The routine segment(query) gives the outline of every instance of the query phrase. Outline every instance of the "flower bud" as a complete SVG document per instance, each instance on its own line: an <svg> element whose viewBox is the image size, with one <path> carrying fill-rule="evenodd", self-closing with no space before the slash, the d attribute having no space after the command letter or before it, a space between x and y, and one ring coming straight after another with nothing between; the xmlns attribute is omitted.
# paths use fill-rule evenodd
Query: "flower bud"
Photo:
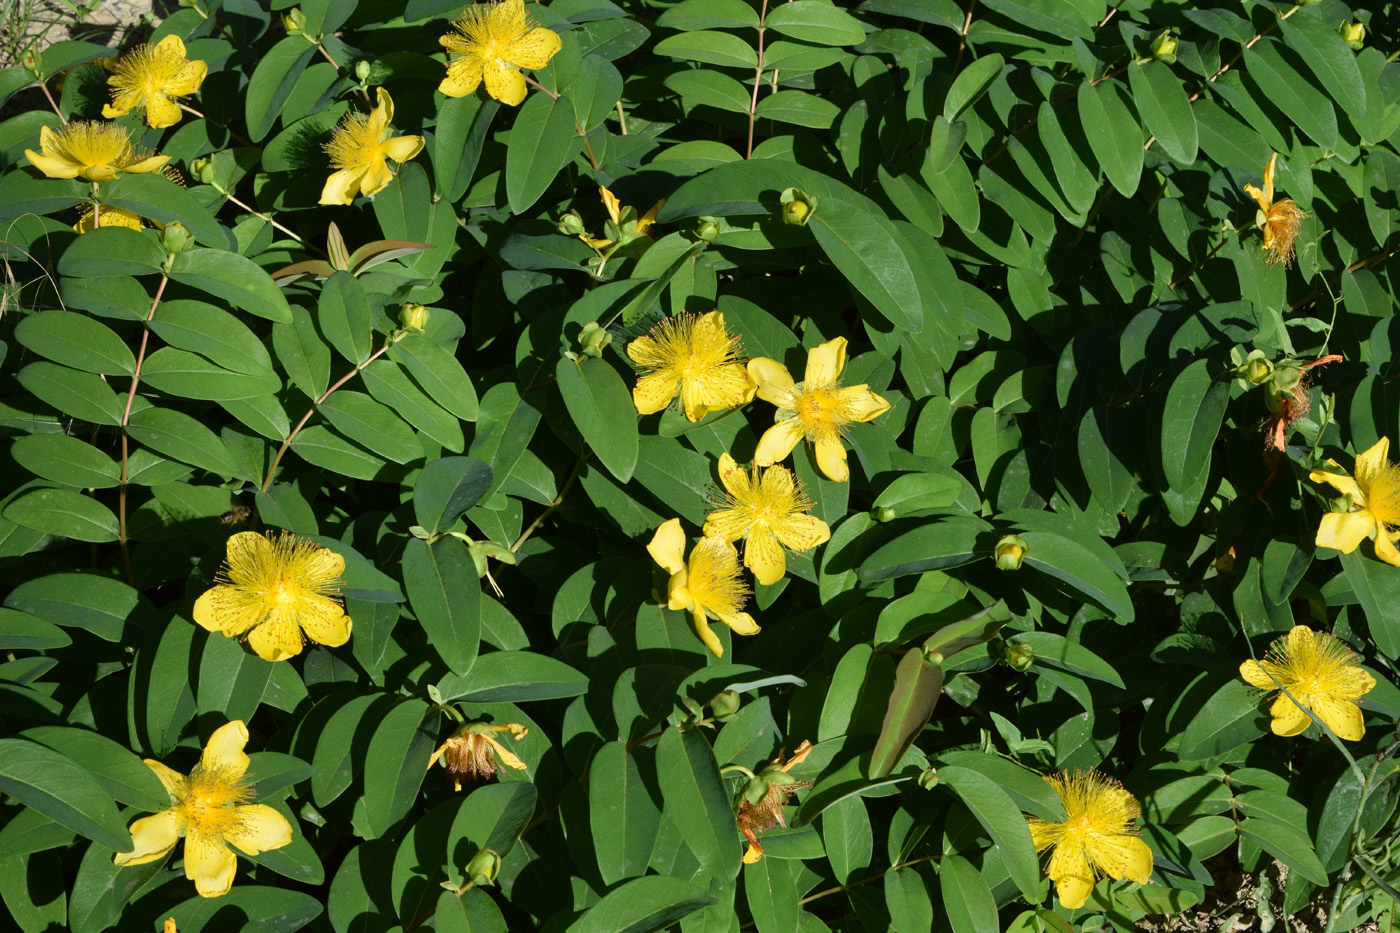
<svg viewBox="0 0 1400 933"><path fill-rule="evenodd" d="M1035 657L1033 649L1028 645L1018 642L1006 644L1005 661L1008 666L1019 672L1024 672L1033 664Z"/></svg>
<svg viewBox="0 0 1400 933"><path fill-rule="evenodd" d="M485 886L494 885L501 866L501 856L491 848L483 848L474 856L464 869L464 874L469 881L478 886Z"/></svg>
<svg viewBox="0 0 1400 933"><path fill-rule="evenodd" d="M926 790L931 790L941 783L935 767L929 767L918 775L917 782L920 787Z"/></svg>
<svg viewBox="0 0 1400 933"><path fill-rule="evenodd" d="M1177 41L1169 31L1165 31L1155 39L1151 46L1151 53L1153 58L1166 64L1172 64L1176 61Z"/></svg>
<svg viewBox="0 0 1400 933"><path fill-rule="evenodd" d="M284 12L281 17L281 22L288 35L293 35L303 33L306 25L306 21L305 16L299 7L292 7Z"/></svg>
<svg viewBox="0 0 1400 933"><path fill-rule="evenodd" d="M212 184L215 177L215 170L212 159L204 158L194 160L191 166L191 173L200 183L207 184Z"/></svg>
<svg viewBox="0 0 1400 933"><path fill-rule="evenodd" d="M1260 351L1254 351L1243 367L1245 378L1254 385L1261 385L1272 377L1274 370L1274 366L1272 362L1261 355L1257 357L1253 355Z"/></svg>
<svg viewBox="0 0 1400 933"><path fill-rule="evenodd" d="M164 227L162 234L162 243L166 250L172 253L181 253L191 244L191 234L187 227L178 222L172 222Z"/></svg>
<svg viewBox="0 0 1400 933"><path fill-rule="evenodd" d="M1338 32L1350 48L1354 51L1359 51L1363 46L1365 35L1365 26L1361 23L1354 23L1349 20L1345 20L1338 26Z"/></svg>
<svg viewBox="0 0 1400 933"><path fill-rule="evenodd" d="M24 51L20 58L20 62L23 68L36 77L40 77L39 67L40 65L40 55L32 48Z"/></svg>
<svg viewBox="0 0 1400 933"><path fill-rule="evenodd" d="M1349 495L1345 495L1328 500L1329 512L1338 513L1346 513L1351 511L1354 504L1352 499Z"/></svg>
<svg viewBox="0 0 1400 933"><path fill-rule="evenodd" d="M360 84L363 85L367 83L371 75L372 69L370 62L362 60L355 63L355 69L356 76Z"/></svg>
<svg viewBox="0 0 1400 933"><path fill-rule="evenodd" d="M736 692L729 689L716 695L710 702L710 708L715 718L722 722L727 722L737 714L742 704L742 696Z"/></svg>
<svg viewBox="0 0 1400 933"><path fill-rule="evenodd" d="M402 327L415 333L422 333L429 318L429 309L420 304L410 302L405 304L401 307L399 318Z"/></svg>
<svg viewBox="0 0 1400 933"><path fill-rule="evenodd" d="M875 521L881 523L886 523L892 521L897 517L897 513L894 508L887 506L873 508L870 513L870 517Z"/></svg>
<svg viewBox="0 0 1400 933"><path fill-rule="evenodd" d="M559 220L556 226L559 232L567 236L579 236L584 234L586 229L580 215L576 210L569 210Z"/></svg>
<svg viewBox="0 0 1400 933"><path fill-rule="evenodd" d="M782 212L783 223L790 225L804 226L808 223L811 213L816 209L818 200L800 189L792 187L782 192L779 202L783 205Z"/></svg>
<svg viewBox="0 0 1400 933"><path fill-rule="evenodd" d="M1016 570L1020 568L1024 559L1028 552L1028 544L1019 535L1007 535L1002 537L995 547L994 555L997 568L1001 570Z"/></svg>
<svg viewBox="0 0 1400 933"><path fill-rule="evenodd" d="M698 238L706 242L713 242L721 235L721 228L717 218L710 216L702 216L697 219L697 226L695 232Z"/></svg>

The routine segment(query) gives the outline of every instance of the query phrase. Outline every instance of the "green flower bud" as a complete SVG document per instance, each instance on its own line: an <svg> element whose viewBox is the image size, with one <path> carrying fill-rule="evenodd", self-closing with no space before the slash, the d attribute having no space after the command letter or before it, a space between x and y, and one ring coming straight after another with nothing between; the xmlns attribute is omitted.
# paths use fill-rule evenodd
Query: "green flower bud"
<svg viewBox="0 0 1400 933"><path fill-rule="evenodd" d="M569 210L558 220L556 227L560 233L567 236L579 236L584 234L586 229L580 215L576 210Z"/></svg>
<svg viewBox="0 0 1400 933"><path fill-rule="evenodd" d="M39 69L40 63L40 55L32 48L24 51L20 58L20 62L23 68L37 78L41 77Z"/></svg>
<svg viewBox="0 0 1400 933"><path fill-rule="evenodd" d="M917 782L920 787L926 790L933 790L940 782L936 768L930 767L918 775Z"/></svg>
<svg viewBox="0 0 1400 933"><path fill-rule="evenodd" d="M737 714L742 704L742 696L735 691L727 690L716 695L710 702L710 708L715 718L722 722L727 722Z"/></svg>
<svg viewBox="0 0 1400 933"><path fill-rule="evenodd" d="M204 158L194 160L191 166L191 173L200 183L207 184L212 184L215 177L215 170L212 159Z"/></svg>
<svg viewBox="0 0 1400 933"><path fill-rule="evenodd" d="M429 309L420 304L410 302L405 304L400 308L399 321L404 329L417 333L422 333L429 318Z"/></svg>
<svg viewBox="0 0 1400 933"><path fill-rule="evenodd" d="M891 507L883 506L871 510L870 515L873 520L880 523L886 523L894 520L897 516L896 510Z"/></svg>
<svg viewBox="0 0 1400 933"><path fill-rule="evenodd" d="M1354 51L1359 51L1363 46L1365 35L1365 26L1361 23L1354 23L1349 20L1345 20L1338 26L1338 32L1350 48Z"/></svg>
<svg viewBox="0 0 1400 933"><path fill-rule="evenodd" d="M501 863L501 856L490 848L483 848L474 856L464 869L464 874L469 881L478 886L489 886L494 885L500 869Z"/></svg>
<svg viewBox="0 0 1400 933"><path fill-rule="evenodd" d="M702 216L697 219L697 226L695 232L698 238L706 242L713 242L721 235L721 228L717 218L710 216Z"/></svg>
<svg viewBox="0 0 1400 933"><path fill-rule="evenodd" d="M284 12L281 17L281 22L288 35L300 34L304 32L306 24L306 17L299 7L292 7Z"/></svg>
<svg viewBox="0 0 1400 933"><path fill-rule="evenodd" d="M1020 568L1025 557L1028 552L1028 544L1019 535L1007 535L1002 537L995 547L994 555L997 568L1001 570L1016 570Z"/></svg>
<svg viewBox="0 0 1400 933"><path fill-rule="evenodd" d="M1155 39L1151 46L1151 53L1153 58L1166 64L1173 64L1176 60L1176 53L1178 47L1177 40L1171 35L1170 31L1165 31Z"/></svg>
<svg viewBox="0 0 1400 933"><path fill-rule="evenodd" d="M172 222L164 227L162 234L162 245L171 253L183 252L191 243L192 237L189 229L179 222Z"/></svg>
<svg viewBox="0 0 1400 933"><path fill-rule="evenodd" d="M369 61L362 60L355 63L355 69L356 76L360 84L363 85L367 83L372 73L372 67Z"/></svg>
<svg viewBox="0 0 1400 933"><path fill-rule="evenodd" d="M805 226L809 221L811 213L817 208L818 200L800 189L792 187L782 192L779 202L783 205L782 212L782 219L785 224L792 225Z"/></svg>
<svg viewBox="0 0 1400 933"><path fill-rule="evenodd" d="M1243 375L1249 382L1255 385L1262 385L1271 378L1274 372L1274 366L1272 362L1263 356L1262 351L1252 351L1243 368Z"/></svg>
<svg viewBox="0 0 1400 933"><path fill-rule="evenodd" d="M1021 643L1008 643L1006 647L1006 655L1005 660L1008 666L1019 672L1023 672L1033 664L1035 657L1032 647Z"/></svg>

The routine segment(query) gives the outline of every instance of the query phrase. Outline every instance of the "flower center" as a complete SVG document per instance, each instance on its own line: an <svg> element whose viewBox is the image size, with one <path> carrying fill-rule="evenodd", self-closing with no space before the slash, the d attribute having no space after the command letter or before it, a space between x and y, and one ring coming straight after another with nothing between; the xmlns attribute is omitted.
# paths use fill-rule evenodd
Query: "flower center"
<svg viewBox="0 0 1400 933"><path fill-rule="evenodd" d="M357 113L345 115L325 148L334 167L341 170L369 166L380 154L380 135L371 127L368 115Z"/></svg>
<svg viewBox="0 0 1400 933"><path fill-rule="evenodd" d="M748 591L742 580L736 555L722 540L706 537L692 552L688 569L687 588L696 605L718 616L735 615L741 611L747 599Z"/></svg>
<svg viewBox="0 0 1400 933"><path fill-rule="evenodd" d="M818 437L829 434L839 433L841 428L848 420L837 386L812 389L802 392L797 401L796 415L805 428L809 437Z"/></svg>
<svg viewBox="0 0 1400 933"><path fill-rule="evenodd" d="M240 778L226 768L200 768L191 775L187 794L181 802L180 809L184 818L187 832L222 838L234 834L241 821L237 807L251 799L251 788Z"/></svg>
<svg viewBox="0 0 1400 933"><path fill-rule="evenodd" d="M130 143L126 132L116 125L94 121L74 121L57 134L59 143L75 161L89 167L123 162L130 151Z"/></svg>

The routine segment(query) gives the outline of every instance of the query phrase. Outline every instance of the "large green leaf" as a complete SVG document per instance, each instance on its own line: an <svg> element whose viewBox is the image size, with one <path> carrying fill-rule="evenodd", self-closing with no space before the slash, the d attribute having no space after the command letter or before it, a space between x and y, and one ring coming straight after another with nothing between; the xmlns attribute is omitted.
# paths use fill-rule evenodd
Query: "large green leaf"
<svg viewBox="0 0 1400 933"><path fill-rule="evenodd" d="M447 535L431 543L415 538L408 542L403 555L403 570L405 587L412 608L436 652L454 673L463 674L470 670L476 657L480 639L480 589L473 560L465 545L457 539Z"/></svg>
<svg viewBox="0 0 1400 933"><path fill-rule="evenodd" d="M740 868L741 844L729 798L708 740L698 731L669 728L662 734L657 754L658 778L662 788L664 813L680 830L686 844L706 871L719 879L733 879Z"/></svg>
<svg viewBox="0 0 1400 933"><path fill-rule="evenodd" d="M1034 900L1037 895L1040 873L1035 850L1025 818L1003 789L981 773L958 765L938 769L940 780L952 789L968 807L972 814L987 831L995 843L1008 873L1016 885L1027 898Z"/></svg>
<svg viewBox="0 0 1400 933"><path fill-rule="evenodd" d="M237 253L196 247L177 254L170 269L170 277L174 280L217 296L248 312L278 323L291 323L291 310L283 293L264 270L250 259Z"/></svg>
<svg viewBox="0 0 1400 933"><path fill-rule="evenodd" d="M1129 65L1129 82L1143 122L1169 157L1185 166L1196 161L1199 138L1194 116L1184 87L1168 66L1159 61Z"/></svg>
<svg viewBox="0 0 1400 933"><path fill-rule="evenodd" d="M543 93L531 94L520 110L514 124L506 162L505 177L507 198L512 211L522 213L535 204L567 162L577 135L574 119L574 107L567 94L554 99Z"/></svg>
<svg viewBox="0 0 1400 933"><path fill-rule="evenodd" d="M616 371L604 361L582 358L578 362L562 357L556 365L556 377L563 400L574 423L600 461L620 482L631 480L639 456L637 417L631 394Z"/></svg>
<svg viewBox="0 0 1400 933"><path fill-rule="evenodd" d="M603 745L594 756L588 772L588 784L591 833L599 872L607 884L644 873L654 846L661 819L661 812L644 781L635 757L629 753L624 742L616 741Z"/></svg>
<svg viewBox="0 0 1400 933"><path fill-rule="evenodd" d="M445 700L457 700L473 702L516 702L577 696L588 690L588 677L560 660L526 651L497 651L479 656L468 676L448 675L437 685Z"/></svg>
<svg viewBox="0 0 1400 933"><path fill-rule="evenodd" d="M366 829L376 838L385 834L409 813L417 797L436 741L435 716L429 717L428 703L417 699L406 699L391 710L378 725L369 743L364 775L364 810L367 821Z"/></svg>
<svg viewBox="0 0 1400 933"><path fill-rule="evenodd" d="M131 838L110 794L90 771L67 756L44 745L18 738L0 739L0 790L21 803L38 811L74 831L116 851L132 851Z"/></svg>

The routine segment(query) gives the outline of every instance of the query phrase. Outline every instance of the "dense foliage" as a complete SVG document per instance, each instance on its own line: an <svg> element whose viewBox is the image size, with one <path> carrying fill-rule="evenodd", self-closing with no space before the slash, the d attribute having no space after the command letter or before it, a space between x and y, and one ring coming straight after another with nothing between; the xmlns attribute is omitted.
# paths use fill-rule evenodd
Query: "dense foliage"
<svg viewBox="0 0 1400 933"><path fill-rule="evenodd" d="M1310 908L1335 931L1395 920L1400 627L1400 485L1394 255L1400 247L1400 79L1394 3L1131 0L789 0L501 0L182 0L182 8L122 50L64 40L0 72L0 251L6 274L0 328L0 897L20 930L184 929L703 931L1130 931L1147 917L1222 906L1212 884L1250 872L1263 919Z"/></svg>

